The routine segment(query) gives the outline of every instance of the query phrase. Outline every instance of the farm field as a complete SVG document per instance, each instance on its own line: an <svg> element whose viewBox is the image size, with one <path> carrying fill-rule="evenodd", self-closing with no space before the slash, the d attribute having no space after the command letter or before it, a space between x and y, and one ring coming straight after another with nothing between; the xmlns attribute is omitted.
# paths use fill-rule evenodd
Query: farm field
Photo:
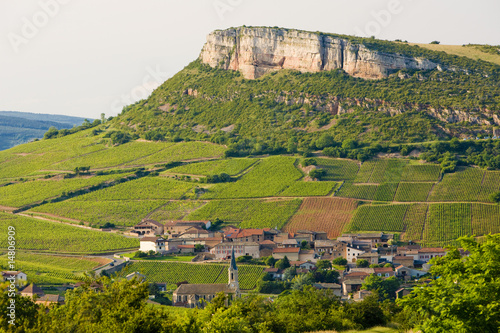
<svg viewBox="0 0 500 333"><path fill-rule="evenodd" d="M329 194L340 186L341 182L325 181L309 182L299 181L294 182L283 191L277 195L280 196L288 196L292 197L297 196L325 196Z"/></svg>
<svg viewBox="0 0 500 333"><path fill-rule="evenodd" d="M368 183L371 177L376 165L376 161L372 160L364 162L363 162L358 172L354 181L356 183Z"/></svg>
<svg viewBox="0 0 500 333"><path fill-rule="evenodd" d="M36 207L27 212L32 212L47 213L67 218L74 219L94 225L103 225L108 222L112 223L118 226L126 226L131 227L138 223L149 213L165 204L168 201L162 200L120 200L98 201L82 201L77 198L55 203L51 203Z"/></svg>
<svg viewBox="0 0 500 333"><path fill-rule="evenodd" d="M481 190L481 185L485 171L477 168L460 168L457 172L444 175L443 179L434 188L429 197L429 201L476 201Z"/></svg>
<svg viewBox="0 0 500 333"><path fill-rule="evenodd" d="M396 191L398 187L398 183L381 183L377 188L374 194L373 199L377 201L393 201Z"/></svg>
<svg viewBox="0 0 500 333"><path fill-rule="evenodd" d="M349 182L345 182L340 189L334 196L340 197L353 198L358 199L373 200L374 197L377 190L378 186L377 184L355 184Z"/></svg>
<svg viewBox="0 0 500 333"><path fill-rule="evenodd" d="M406 217L404 221L406 229L403 239L406 241L418 241L422 240L423 236L423 232L427 216L429 204L412 204L409 208L406 214Z"/></svg>
<svg viewBox="0 0 500 333"><path fill-rule="evenodd" d="M180 220L188 215L208 203L204 201L195 201L187 200L185 201L168 201L165 205L158 208L151 214L149 218L157 221L174 220Z"/></svg>
<svg viewBox="0 0 500 333"><path fill-rule="evenodd" d="M500 188L500 172L496 171L486 171L484 178L482 182L480 191L478 195L477 201L484 202L489 202L490 200L489 198L491 194L499 190Z"/></svg>
<svg viewBox="0 0 500 333"><path fill-rule="evenodd" d="M489 205L474 203L471 204L472 222L472 230L473 234L480 235L486 235L490 233L500 233L500 207L497 205Z"/></svg>
<svg viewBox="0 0 500 333"><path fill-rule="evenodd" d="M44 284L55 284L76 282L84 278L84 273L111 261L99 258L92 258L35 254L27 252L18 252L16 255L16 269L21 270L27 274L29 283ZM7 255L0 255L0 265L6 268L8 260Z"/></svg>
<svg viewBox="0 0 500 333"><path fill-rule="evenodd" d="M329 235L327 236L331 238L340 236L344 228L350 221L353 213L356 208L358 203L356 200L335 198L305 198L302 203L298 211L294 214L289 223L284 226L284 231L289 232L295 232L299 230L324 231Z"/></svg>
<svg viewBox="0 0 500 333"><path fill-rule="evenodd" d="M335 159L319 158L315 158L318 167L326 171L326 175L321 179L328 181L338 181L345 180L352 181L356 178L359 168L358 162L350 160L344 159Z"/></svg>
<svg viewBox="0 0 500 333"><path fill-rule="evenodd" d="M217 184L209 189L210 190L201 197L203 199L224 199L241 198L270 197L276 195L294 182L303 176L301 172L294 165L296 158L279 156L277 157L270 157L262 160L236 182L232 183Z"/></svg>
<svg viewBox="0 0 500 333"><path fill-rule="evenodd" d="M211 143L191 141L193 142L182 142L171 145L157 152L139 159L131 161L124 164L129 166L146 165L157 164L197 159L215 158L222 156L226 148L222 146Z"/></svg>
<svg viewBox="0 0 500 333"><path fill-rule="evenodd" d="M427 246L432 246L435 244L446 244L454 241L461 236L472 235L471 214L471 204L467 203L455 203L453 204L436 204L430 205L427 219L424 230L424 236L423 243Z"/></svg>
<svg viewBox="0 0 500 333"><path fill-rule="evenodd" d="M221 264L195 264L178 262L158 261L134 261L131 265L127 267L127 272L132 272L137 271L146 275L149 282L164 283L174 284L178 282L187 281L192 284L222 283L227 284L228 274L228 266ZM252 265L238 265L240 288L244 290L253 289L259 279L264 273L263 271L265 267Z"/></svg>
<svg viewBox="0 0 500 333"><path fill-rule="evenodd" d="M117 234L112 234L95 230L91 230L70 226L64 224L4 213L0 213L0 227L6 231L8 226L14 226L16 230L16 238L17 242L16 246L18 250L35 250L43 252L74 253L87 253L85 254L99 253L139 247L139 240L125 237ZM7 233L5 232L0 238L0 244L7 244Z"/></svg>
<svg viewBox="0 0 500 333"><path fill-rule="evenodd" d="M187 216L184 220L215 220L217 217L225 222L241 222L238 227L245 228L272 228L276 227L280 228L288 221L301 204L301 199L294 199L292 200L278 200L274 201L260 200L214 200L197 210Z"/></svg>
<svg viewBox="0 0 500 333"><path fill-rule="evenodd" d="M196 186L192 183L183 182L164 177L145 177L119 184L115 186L81 196L78 200L85 201L98 201L121 200L138 200L173 199L179 199L188 191Z"/></svg>
<svg viewBox="0 0 500 333"><path fill-rule="evenodd" d="M226 173L231 176L237 175L255 163L259 161L259 159L243 158L235 158L231 159L224 159L212 161L202 162L197 162L188 164L173 168L167 171L169 173L174 173L196 175L203 175L205 176Z"/></svg>
<svg viewBox="0 0 500 333"><path fill-rule="evenodd" d="M127 176L123 174L115 174L111 175L86 177L80 177L68 179L47 179L23 182L3 187L0 187L0 205L3 205L13 207L21 207L25 205L60 195L64 192L69 192L121 178Z"/></svg>
<svg viewBox="0 0 500 333"><path fill-rule="evenodd" d="M404 231L404 221L409 205L405 204L399 205L363 205L358 208L353 217L350 224L347 226L347 230L352 232L361 231L385 231L400 232Z"/></svg>
<svg viewBox="0 0 500 333"><path fill-rule="evenodd" d="M396 183L400 181L403 171L403 169L408 162L408 160L394 159L383 159L373 161L376 163L368 183L381 183L386 182Z"/></svg>
<svg viewBox="0 0 500 333"><path fill-rule="evenodd" d="M400 182L396 193L393 201L410 202L423 202L427 201L427 196L428 198L429 193L434 185L434 183L426 183L422 182L420 183L416 183Z"/></svg>
<svg viewBox="0 0 500 333"><path fill-rule="evenodd" d="M427 164L423 165L411 165L409 164L404 167L402 176L400 180L407 182L435 182L439 180L440 174L440 166L438 165Z"/></svg>

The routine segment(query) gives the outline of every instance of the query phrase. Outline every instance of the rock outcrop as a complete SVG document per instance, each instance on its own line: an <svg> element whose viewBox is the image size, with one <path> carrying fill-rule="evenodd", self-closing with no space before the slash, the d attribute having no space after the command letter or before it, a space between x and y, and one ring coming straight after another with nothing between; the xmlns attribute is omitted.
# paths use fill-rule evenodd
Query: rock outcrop
<svg viewBox="0 0 500 333"><path fill-rule="evenodd" d="M200 56L202 62L211 66L240 71L246 79L255 79L269 72L284 69L290 69L305 72L317 72L325 70L342 69L350 75L367 79L377 79L387 77L390 73L403 69L418 69L427 70L437 68L438 64L425 59L410 57L402 55L371 50L364 45L351 42L347 39L315 33L276 28L258 28L241 27L224 30L217 30L209 34Z"/></svg>

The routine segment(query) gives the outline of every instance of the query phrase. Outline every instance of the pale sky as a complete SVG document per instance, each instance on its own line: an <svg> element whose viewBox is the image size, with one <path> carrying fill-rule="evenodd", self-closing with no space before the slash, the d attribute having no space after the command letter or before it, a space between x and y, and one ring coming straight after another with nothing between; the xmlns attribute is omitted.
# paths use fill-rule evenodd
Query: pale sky
<svg viewBox="0 0 500 333"><path fill-rule="evenodd" d="M1 0L0 5L0 110L58 114L97 118L103 113L115 116L123 106L144 97L156 86L197 58L208 34L213 30L244 25L251 26L275 26L353 35L375 36L381 39L397 39L426 43L437 40L444 44L460 44L474 43L500 45L500 0L473 1L459 0L242 0L187 0L183 1L155 0Z"/></svg>

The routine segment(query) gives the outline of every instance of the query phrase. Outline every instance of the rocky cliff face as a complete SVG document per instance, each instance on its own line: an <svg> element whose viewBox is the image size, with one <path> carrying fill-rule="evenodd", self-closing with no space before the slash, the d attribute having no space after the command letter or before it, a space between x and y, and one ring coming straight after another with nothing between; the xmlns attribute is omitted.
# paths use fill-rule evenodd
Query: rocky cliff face
<svg viewBox="0 0 500 333"><path fill-rule="evenodd" d="M254 28L240 27L223 30L217 30L208 35L207 40L200 55L202 62L211 66L240 71L246 79L255 79L269 72L284 69L291 69L303 72L318 72L324 70L342 69L350 75L367 79L377 79L385 77L392 72L403 69L420 69L427 70L436 68L438 65L426 59L414 58L401 55L370 50L363 45L353 43L346 39L301 31L273 28Z"/></svg>

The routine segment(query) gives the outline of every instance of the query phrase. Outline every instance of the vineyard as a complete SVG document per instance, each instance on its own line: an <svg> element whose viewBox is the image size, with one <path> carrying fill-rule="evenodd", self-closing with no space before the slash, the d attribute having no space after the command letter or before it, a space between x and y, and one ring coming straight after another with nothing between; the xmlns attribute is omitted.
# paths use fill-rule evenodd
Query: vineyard
<svg viewBox="0 0 500 333"><path fill-rule="evenodd" d="M349 180L351 181L355 179L359 169L359 165L356 161L348 160L336 159L316 158L317 166L326 171L326 175L321 180L334 181Z"/></svg>
<svg viewBox="0 0 500 333"><path fill-rule="evenodd" d="M297 196L326 196L339 187L341 183L337 182L329 181L307 182L299 181L295 181L282 192L277 195L280 196L288 196L292 197Z"/></svg>
<svg viewBox="0 0 500 333"><path fill-rule="evenodd" d="M3 205L13 207L21 207L28 204L61 195L64 192L69 192L110 181L126 176L127 175L117 175L113 175L86 177L80 177L69 179L53 179L29 181L15 184L3 187L0 187L0 205Z"/></svg>
<svg viewBox="0 0 500 333"><path fill-rule="evenodd" d="M172 220L180 220L182 219L192 212L206 204L206 202L202 201L170 201L163 206L160 207L153 212L150 217L151 219L159 221Z"/></svg>
<svg viewBox="0 0 500 333"><path fill-rule="evenodd" d="M82 201L76 198L70 200L54 203L42 205L34 208L27 212L35 212L46 213L90 223L92 225L103 225L108 222L121 226L133 226L138 223L149 213L165 204L168 201L162 200L120 200L98 201Z"/></svg>
<svg viewBox="0 0 500 333"><path fill-rule="evenodd" d="M278 200L274 201L256 200L214 200L187 216L185 220L214 220L218 218L226 222L241 222L240 227L245 228L272 228L276 227L281 228L292 216L301 204L301 200L295 199L293 200Z"/></svg>
<svg viewBox="0 0 500 333"><path fill-rule="evenodd" d="M454 173L445 174L441 182L436 185L429 197L429 201L476 201L481 190L481 185L485 171L481 169L473 168L463 168Z"/></svg>
<svg viewBox="0 0 500 333"><path fill-rule="evenodd" d="M228 174L232 176L236 175L240 173L245 170L258 161L258 159L242 158L235 158L233 159L225 159L212 161L192 163L184 165L168 170L168 173L179 174L204 175L206 176L210 175L214 175L224 173Z"/></svg>
<svg viewBox="0 0 500 333"><path fill-rule="evenodd" d="M404 168L401 180L407 182L435 182L439 180L440 174L440 165L433 165L429 164L427 165L408 165Z"/></svg>
<svg viewBox="0 0 500 333"><path fill-rule="evenodd" d="M83 279L83 273L108 262L110 260L88 258L84 257L76 257L60 256L37 254L33 254L25 252L18 252L16 255L16 269L21 270L28 275L28 281L39 284L70 283ZM0 255L0 265L5 268L9 260L6 255Z"/></svg>
<svg viewBox="0 0 500 333"><path fill-rule="evenodd" d="M350 199L328 198L306 198L302 203L297 213L293 216L288 224L283 229L288 232L295 232L299 230L325 231L330 238L339 236L342 232L346 224L348 224L355 209L356 209L358 202Z"/></svg>
<svg viewBox="0 0 500 333"><path fill-rule="evenodd" d="M489 202L490 200L489 198L492 193L499 191L500 187L500 172L492 171L486 171L477 200L481 202Z"/></svg>
<svg viewBox="0 0 500 333"><path fill-rule="evenodd" d="M377 188L373 197L374 200L379 201L393 201L396 191L398 187L398 183L381 183Z"/></svg>
<svg viewBox="0 0 500 333"><path fill-rule="evenodd" d="M32 218L14 215L10 214L0 213L0 227L6 231L8 226L14 226L16 230L16 238L17 242L16 246L18 250L34 250L46 252L73 253L99 253L139 247L139 240L125 237L120 235L74 227L59 223L44 221ZM0 244L7 244L7 232L0 236Z"/></svg>
<svg viewBox="0 0 500 333"><path fill-rule="evenodd" d="M428 208L428 204L412 204L408 210L404 222L406 227L406 231L404 235L404 241L419 241L422 239Z"/></svg>
<svg viewBox="0 0 500 333"><path fill-rule="evenodd" d="M353 198L358 199L373 200L378 187L378 185L374 184L366 185L362 185L354 184L349 182L345 182L340 189L335 195L339 197Z"/></svg>
<svg viewBox="0 0 500 333"><path fill-rule="evenodd" d="M218 184L210 188L208 192L201 197L204 199L221 199L242 198L265 197L270 197L276 195L294 182L302 177L302 173L294 166L295 158L278 156L280 157L270 157L262 160L238 181L233 183Z"/></svg>
<svg viewBox="0 0 500 333"><path fill-rule="evenodd" d="M472 232L477 235L486 235L490 233L500 233L500 207L497 205L489 205L473 203L471 204L472 214Z"/></svg>
<svg viewBox="0 0 500 333"><path fill-rule="evenodd" d="M423 244L445 244L462 236L472 235L471 212L471 204L461 203L456 203L454 204L436 204L430 205L427 220L425 226Z"/></svg>
<svg viewBox="0 0 500 333"><path fill-rule="evenodd" d="M376 205L372 206L368 205L363 205L358 208L352 219L351 223L347 226L347 230L352 231L385 231L400 232L404 231L404 219L409 206L410 205L404 205Z"/></svg>
<svg viewBox="0 0 500 333"><path fill-rule="evenodd" d="M400 182L394 200L394 201L409 202L423 202L427 201L427 196L428 198L429 193L434 185L434 183L414 183Z"/></svg>
<svg viewBox="0 0 500 333"><path fill-rule="evenodd" d="M115 186L98 191L93 192L80 197L79 200L84 201L98 201L121 200L147 200L170 199L179 199L187 192L196 186L193 183L177 181L166 177L144 177L135 180L119 184Z"/></svg>
<svg viewBox="0 0 500 333"><path fill-rule="evenodd" d="M196 284L227 283L228 279L228 266L220 264L196 264L176 262L155 261L157 262L135 261L127 267L127 272L139 272L146 275L148 282L175 284L178 282L187 281L192 284ZM238 272L240 288L244 290L249 290L254 288L257 282L264 273L264 266L242 265L238 265Z"/></svg>

